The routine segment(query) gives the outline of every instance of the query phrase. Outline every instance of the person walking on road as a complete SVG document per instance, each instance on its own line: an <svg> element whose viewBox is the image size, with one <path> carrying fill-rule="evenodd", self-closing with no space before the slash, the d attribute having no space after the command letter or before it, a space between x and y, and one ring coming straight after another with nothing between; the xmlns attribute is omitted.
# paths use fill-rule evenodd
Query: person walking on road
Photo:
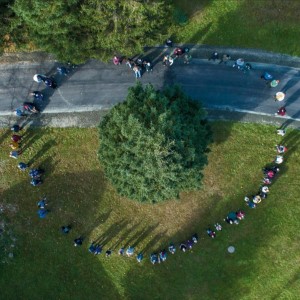
<svg viewBox="0 0 300 300"><path fill-rule="evenodd" d="M261 79L264 79L265 81L269 81L273 80L273 76L269 73L268 72L264 72L261 76Z"/></svg>
<svg viewBox="0 0 300 300"><path fill-rule="evenodd" d="M272 80L269 84L269 87L272 88L273 88L277 87L280 81L278 80L274 80L276 79Z"/></svg>
<svg viewBox="0 0 300 300"><path fill-rule="evenodd" d="M284 107L280 107L277 112L276 114L280 116L285 116L286 114L286 108Z"/></svg>
<svg viewBox="0 0 300 300"><path fill-rule="evenodd" d="M137 78L141 78L141 70L139 66L135 65L133 68L134 74L135 72L135 77Z"/></svg>
<svg viewBox="0 0 300 300"><path fill-rule="evenodd" d="M280 102L283 101L285 98L285 93L281 92L277 92L274 97L276 99L274 100Z"/></svg>

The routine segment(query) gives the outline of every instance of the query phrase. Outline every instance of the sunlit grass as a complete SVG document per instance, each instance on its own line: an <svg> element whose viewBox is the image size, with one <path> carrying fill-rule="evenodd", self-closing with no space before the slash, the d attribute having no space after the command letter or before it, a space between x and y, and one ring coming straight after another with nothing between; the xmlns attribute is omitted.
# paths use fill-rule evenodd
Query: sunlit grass
<svg viewBox="0 0 300 300"><path fill-rule="evenodd" d="M285 53L293 55L300 55L300 47L296 40L300 35L299 19L300 9L300 2L292 0L232 0L196 0L188 1L174 0L175 4L190 17L187 25L172 29L171 30L176 37L176 42L240 47L258 48L281 53Z"/></svg>
<svg viewBox="0 0 300 300"><path fill-rule="evenodd" d="M299 282L297 276L299 261L298 241L299 211L298 199L300 194L299 181L300 152L298 143L300 135L297 131L290 131L286 138L289 149L287 160L276 183L272 186L270 196L255 211L246 208L242 197L257 192L262 175L261 169L265 164L271 162L276 154L274 145L282 139L276 135L274 126L216 122L213 127L215 141L211 148L208 165L205 170L203 189L197 192L182 193L180 201L171 200L158 205L144 205L119 197L104 177L97 158L98 134L96 129L43 129L28 131L26 140L34 137L21 157L25 162L36 156L33 166L43 166L46 171L44 184L36 188L30 187L27 173L20 173L16 167L17 161L8 158L9 137L3 141L0 149L1 169L1 202L17 206L17 212L7 212L10 228L17 238L14 256L10 263L2 264L0 282L3 299L94 299L99 297L105 299L178 299L184 297L192 299L224 299L234 294L237 299L271 299L276 296L280 299L296 299ZM161 265L151 266L147 255L167 246L170 241L177 243L188 238L195 231L200 235L199 245L195 246L191 253L177 253ZM205 234L206 227L217 221L222 222L228 211L243 208L247 213L246 220L237 226L224 225L224 231L211 241ZM145 259L140 265L132 258L119 257L116 253L120 246L135 245L137 251L144 251ZM93 257L87 250L89 242L95 240L102 242L105 249L111 248L114 252L111 258ZM38 220L36 202L42 195L48 195L50 212L45 220ZM86 237L82 248L74 248L71 241L79 235ZM62 236L58 229L65 224L71 224L73 228L68 236ZM230 256L225 249L231 244L236 247L236 253Z"/></svg>

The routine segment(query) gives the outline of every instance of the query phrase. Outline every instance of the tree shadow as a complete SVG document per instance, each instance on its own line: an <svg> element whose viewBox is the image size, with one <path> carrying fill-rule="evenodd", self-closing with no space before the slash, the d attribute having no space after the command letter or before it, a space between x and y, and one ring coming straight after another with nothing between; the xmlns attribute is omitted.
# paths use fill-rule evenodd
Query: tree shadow
<svg viewBox="0 0 300 300"><path fill-rule="evenodd" d="M216 194L216 202L224 201L222 208L215 203L209 208L195 217L196 223L187 222L186 226L178 229L177 234L167 240L174 242L179 252L178 246L180 242L188 239L186 232L190 231L190 237L194 232L198 233L199 239L198 244L188 253L177 253L173 256L170 254L166 262L154 267L153 275L149 272L141 272L139 266L133 266L128 273L135 279L134 283L128 276L124 276L124 284L128 287L126 296L133 299L143 292L145 299L153 299L155 295L152 286L160 285L159 297L166 299L173 298L175 294L179 297L196 298L203 294L208 299L221 299L229 297L234 293L238 297L244 297L252 292L251 286L244 284L245 279L250 280L259 269L256 261L256 257L276 233L278 229L271 229L269 225L262 226L263 221L256 224L255 220L265 220L272 212L271 199L264 200L256 210L248 208L243 201L245 195L243 191L233 191L228 196L230 200L225 203L223 198ZM224 219L227 211L236 211L240 209L246 212L246 219L238 225L230 225L220 219L220 210L224 211ZM290 145L288 152L284 155L286 161L300 146L299 132L294 130L286 135L281 143ZM259 169L256 180L249 180L247 187L248 195L258 191L263 174ZM214 228L212 221L220 223L223 227L222 232L217 232L217 238L213 240L207 236L205 228L209 227ZM281 170L276 181L285 176L289 168L284 164L279 166ZM234 245L238 249L236 254L229 254L225 248L230 245ZM154 250L152 245L147 249L143 249L143 252ZM169 244L164 240L165 245L160 248L166 248ZM290 281L292 285L295 281L295 276ZM151 282L151 286L146 286L145 282ZM193 270L200 267L202 271ZM145 259L149 260L148 253ZM250 174L244 174L245 178ZM173 285L175 281L177 288ZM208 288L215 286L219 288ZM273 197L271 192L269 197Z"/></svg>
<svg viewBox="0 0 300 300"><path fill-rule="evenodd" d="M141 228L138 226L137 225L138 230L128 239L126 240L125 247L131 246L136 247L140 244L147 238L150 236L153 231L158 225L159 224L154 224L156 225L146 226L142 228Z"/></svg>
<svg viewBox="0 0 300 300"><path fill-rule="evenodd" d="M51 179L33 191L27 181L21 181L16 185L7 190L1 192L2 203L9 203L18 207L16 213L9 216L10 220L14 225L11 230L15 231L17 237L14 261L1 267L5 274L0 280L1 287L5 284L6 288L1 296L9 300L18 288L18 294L26 298L52 298L69 296L75 299L87 297L91 299L100 294L105 298L121 299L117 289L99 260L88 254L86 240L80 249L73 246L73 239L80 235L89 236L91 232L109 217L110 211L100 214L93 208L102 201L102 196L105 190L105 184L99 184L98 178L102 175L97 171L73 173L58 175L51 174ZM37 209L35 203L42 195L46 195L49 202L50 213L45 220L39 220L36 214ZM88 178L90 184L95 184L95 188L90 190L89 186L78 188L81 184L81 178ZM62 235L59 230L60 226L70 224L72 228L68 235ZM47 168L52 161L45 160L39 163ZM16 201L16 195L22 190L22 201ZM32 279L38 285L39 289L32 285ZM49 265L49 261L56 262ZM73 283L78 280L77 285ZM21 283L18 281L22 278ZM89 201L82 200L89 199Z"/></svg>
<svg viewBox="0 0 300 300"><path fill-rule="evenodd" d="M38 159L46 154L48 150L57 144L55 140L50 140L43 144L42 148L37 151L30 159L28 162L28 165L31 165L35 163Z"/></svg>

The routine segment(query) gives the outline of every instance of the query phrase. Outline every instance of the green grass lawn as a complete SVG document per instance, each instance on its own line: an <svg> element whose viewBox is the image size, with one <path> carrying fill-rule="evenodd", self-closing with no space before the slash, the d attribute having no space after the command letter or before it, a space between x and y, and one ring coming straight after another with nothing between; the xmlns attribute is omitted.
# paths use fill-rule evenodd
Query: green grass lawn
<svg viewBox="0 0 300 300"><path fill-rule="evenodd" d="M0 132L0 157L1 161L0 202L5 209L0 216L5 222L9 233L17 238L15 242L8 240L6 252L1 254L0 277L1 299L210 299L299 299L300 284L299 271L299 230L300 162L300 132L290 130L284 139L290 149L278 180L272 185L269 197L254 210L250 210L244 205L243 197L257 192L262 176L261 167L273 160L276 154L274 145L282 139L276 135L274 126L217 122L213 123L214 139L205 173L203 189L197 192L182 193L180 201L173 200L157 205L144 205L119 197L105 180L97 158L98 134L96 129L40 129L26 132L25 145L26 149L21 158L24 162L34 159L34 166L40 166L46 169L44 185L35 188L29 185L29 174L19 172L16 167L18 161L8 158L9 137L5 137L5 130ZM198 232L200 240L190 253L177 253L162 264L151 266L147 255L167 246L170 241L177 243L191 236L194 232ZM224 225L224 230L213 240L206 236L205 230L208 225L223 219L228 211L243 208L246 212L246 219L238 225ZM119 257L116 253L120 246L135 245L137 251L144 251L146 257L140 265L132 258ZM110 259L102 255L95 257L88 252L88 245L93 239L104 243L104 249L111 248L115 251ZM48 195L50 212L45 220L38 219L36 203L42 195ZM68 236L62 236L58 229L65 224L71 224L73 228ZM73 247L73 238L84 234L84 245L80 248ZM236 252L231 255L226 252L229 245L236 246ZM14 258L8 259L7 252L14 252Z"/></svg>
<svg viewBox="0 0 300 300"><path fill-rule="evenodd" d="M299 17L300 15L300 1L294 0L193 0L189 1L177 0L173 0L180 10L190 18L188 24L179 28L172 28L171 31L176 37L177 42L201 44L218 45L235 47L258 48L281 53L285 53L293 55L300 55L300 46L298 42L300 35Z"/></svg>

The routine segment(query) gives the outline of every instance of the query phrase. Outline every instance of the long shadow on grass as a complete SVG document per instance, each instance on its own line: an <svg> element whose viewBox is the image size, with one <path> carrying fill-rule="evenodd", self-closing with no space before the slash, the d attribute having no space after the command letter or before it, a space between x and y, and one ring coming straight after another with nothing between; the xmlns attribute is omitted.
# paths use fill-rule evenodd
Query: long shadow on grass
<svg viewBox="0 0 300 300"><path fill-rule="evenodd" d="M221 108L225 110L219 112L220 118L231 118L229 110L233 108L243 110L253 111L256 113L265 112L273 114L277 111L278 105L272 102L272 98L277 91L288 89L286 100L286 105L291 107L288 111L288 115L297 116L298 111L297 106L293 103L300 97L295 85L298 81L299 73L295 69L280 68L271 65L267 67L253 64L253 69L245 73L236 69L231 67L233 61L239 58L241 50L230 53L226 53L232 57L232 61L227 65L223 64L219 64L220 60L215 61L217 62L192 59L189 65L184 65L180 58L175 61L173 66L166 71L165 78L165 84L176 83L181 84L183 88L193 99L201 101L205 107L210 109ZM247 2L236 5L236 9L230 9L228 13L220 14L222 16L210 27L211 23L203 21L203 25L199 30L195 32L194 36L179 42L188 44L198 42L225 46L228 45L228 39L236 33L234 41L246 42L245 46L253 46L253 40L257 40L257 36L256 31L252 29L251 25L262 22L265 22L264 18L255 20L256 16L254 17L249 9L250 1L245 1ZM277 88L273 89L267 87L264 81L260 79L261 73L268 70L276 79L280 79L280 83ZM200 52L200 58L209 57L215 51L219 52L219 50L205 46L209 50L205 50L200 47L194 52L197 58ZM237 121L247 121L247 115L243 114L239 114L233 118ZM242 24L244 27L249 22L248 31L240 37L242 31L237 24ZM257 57L244 53L248 57L244 57L246 61L257 61ZM224 141L228 136L230 132L224 132ZM216 5L216 2L209 2L208 6ZM193 55L193 44L190 45L192 57ZM259 61L264 63L264 56L262 56ZM214 113L212 117L217 118L217 113ZM254 6L261 6L257 1ZM228 27L228 35L224 34ZM273 10L277 12L275 8L269 8ZM225 53L219 53L220 57ZM284 5L278 3L279 7ZM255 38L251 38L254 34ZM231 42L229 46L233 46Z"/></svg>
<svg viewBox="0 0 300 300"><path fill-rule="evenodd" d="M169 239L161 238L162 247L166 248L171 240L176 244L189 238L187 231L191 235L196 231L199 235L199 242L192 250L185 253L179 252L179 248L174 256L168 255L167 262L152 266L149 261L149 254L161 250L157 248L148 249L142 266L133 265L123 283L127 288L127 298L136 299L142 294L144 299L180 299L184 297L188 299L224 299L229 298L234 294L237 299L241 299L248 295L253 294L253 287L249 282L256 279L259 274L261 260L258 258L268 243L277 232L278 221L275 216L274 224L266 222L273 214L274 196L271 191L269 197L265 200L254 210L247 207L243 200L245 193L239 189L230 193L230 201L225 202L216 194L216 202L223 201L223 205L214 204L214 208L209 208L205 211L200 213L193 225L188 222L184 228L179 228L175 236ZM226 216L226 212L238 210L240 208L246 212L246 219L238 225L230 225L220 220L220 215ZM252 179L250 176L246 188L250 194L258 190L262 176L261 165ZM207 236L205 231L207 224L212 227L212 221L219 221L223 226L223 231L217 234L217 238L213 240ZM283 142L290 142L289 156L299 148L298 132L294 131ZM235 254L229 254L226 248L233 244L236 248ZM277 181L280 181L280 176L284 176L287 169L284 165ZM247 178L250 174L241 174ZM268 297L268 291L265 296Z"/></svg>
<svg viewBox="0 0 300 300"><path fill-rule="evenodd" d="M61 175L50 174L44 184L36 188L29 185L28 180L22 181L9 189L1 192L1 202L18 206L18 212L9 215L10 222L17 237L14 250L14 259L10 264L1 266L4 275L0 279L0 286L3 287L2 297L6 299L30 298L35 299L59 299L94 299L100 296L106 299L117 299L121 298L98 258L88 253L88 238L92 231L101 224L106 222L110 214L110 209L97 209L101 206L106 186L103 180L103 174L99 171L77 173L68 173ZM38 219L36 203L42 195L46 195L49 202L48 207L50 212L45 219ZM87 238L81 247L73 247L73 238L83 235ZM60 232L60 226L72 223L71 233L64 235ZM40 164L47 168L54 162L45 160Z"/></svg>

